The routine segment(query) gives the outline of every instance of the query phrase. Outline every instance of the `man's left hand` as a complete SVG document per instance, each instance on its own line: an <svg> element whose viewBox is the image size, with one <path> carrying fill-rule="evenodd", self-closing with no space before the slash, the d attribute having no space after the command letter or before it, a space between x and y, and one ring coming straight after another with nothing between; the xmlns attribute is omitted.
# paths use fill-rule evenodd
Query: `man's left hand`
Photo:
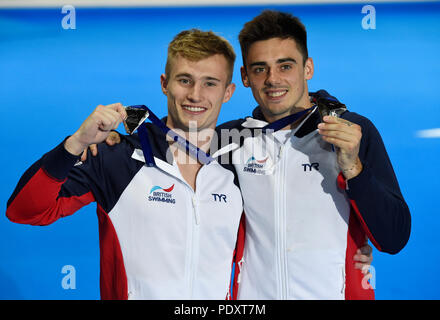
<svg viewBox="0 0 440 320"><path fill-rule="evenodd" d="M358 125L341 118L330 116L325 116L323 119L324 122L318 125L319 132L324 140L336 147L337 159L338 164L345 178L350 179L356 177L362 170L362 164L358 156L362 134L362 128Z"/></svg>
<svg viewBox="0 0 440 320"><path fill-rule="evenodd" d="M365 276L369 273L369 269L373 259L372 252L372 247L367 243L366 243L359 249L358 249L354 257L353 258L355 262L355 269L360 269Z"/></svg>

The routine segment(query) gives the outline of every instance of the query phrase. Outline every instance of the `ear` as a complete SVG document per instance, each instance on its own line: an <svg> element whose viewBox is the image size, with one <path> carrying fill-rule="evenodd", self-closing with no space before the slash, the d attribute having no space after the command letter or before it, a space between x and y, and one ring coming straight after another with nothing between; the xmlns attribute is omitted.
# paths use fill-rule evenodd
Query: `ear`
<svg viewBox="0 0 440 320"><path fill-rule="evenodd" d="M304 75L305 80L309 80L312 79L314 72L314 65L313 60L312 58L308 58L306 61L304 69L305 70Z"/></svg>
<svg viewBox="0 0 440 320"><path fill-rule="evenodd" d="M164 93L166 96L168 92L167 87L168 84L166 74L162 74L160 77L161 88L163 93Z"/></svg>
<svg viewBox="0 0 440 320"><path fill-rule="evenodd" d="M240 69L241 74L242 82L245 87L249 87L250 86L249 84L249 80L246 70L244 66L243 65Z"/></svg>
<svg viewBox="0 0 440 320"><path fill-rule="evenodd" d="M234 83L230 83L226 88L223 100L223 103L225 103L229 101L235 91L236 86L235 85Z"/></svg>

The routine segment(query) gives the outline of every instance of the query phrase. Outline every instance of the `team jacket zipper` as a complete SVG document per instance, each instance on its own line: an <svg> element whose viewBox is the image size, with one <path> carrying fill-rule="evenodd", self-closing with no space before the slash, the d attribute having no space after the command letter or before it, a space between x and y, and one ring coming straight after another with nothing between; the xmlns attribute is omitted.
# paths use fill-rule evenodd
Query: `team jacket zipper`
<svg viewBox="0 0 440 320"><path fill-rule="evenodd" d="M189 283L189 298L193 300L193 285L197 270L197 266L199 247L199 229L200 219L198 209L198 203L197 196L194 191L191 199L193 212L193 217L191 217L192 222L191 225L192 226L191 231L191 249L190 262Z"/></svg>
<svg viewBox="0 0 440 320"><path fill-rule="evenodd" d="M188 298L193 300L193 286L197 271L198 267L199 249L199 238L200 216L198 205L199 205L199 200L197 195L197 191L194 191L192 187L183 179L184 182L187 186L190 194L191 202L191 209L192 215L188 218L190 221L189 226L190 234L187 235L190 239L189 252L190 252L188 256L189 262L187 265L189 269L188 273L187 283L188 281ZM197 178L201 173L204 169L205 166L202 166L196 178L196 187L197 185Z"/></svg>
<svg viewBox="0 0 440 320"><path fill-rule="evenodd" d="M279 162L276 169L275 194L274 196L275 200L275 222L276 246L278 269L277 268L278 274L277 278L278 282L277 286L278 288L278 299L282 300L286 300L288 295L287 288L288 279L286 251L286 220L285 197L286 193L285 186L286 167L285 154L285 146L284 144L280 146L279 156Z"/></svg>

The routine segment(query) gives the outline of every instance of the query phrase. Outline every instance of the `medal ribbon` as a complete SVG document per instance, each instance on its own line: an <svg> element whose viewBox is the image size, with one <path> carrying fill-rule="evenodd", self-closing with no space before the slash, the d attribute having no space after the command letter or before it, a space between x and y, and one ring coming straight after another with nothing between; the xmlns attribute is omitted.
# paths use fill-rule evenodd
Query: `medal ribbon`
<svg viewBox="0 0 440 320"><path fill-rule="evenodd" d="M147 118L155 125L166 135L176 142L192 156L203 164L208 164L215 160L211 156L197 147L168 127L147 107L144 105L133 105L132 108L140 108L146 110L148 114ZM269 130L277 131L289 125L302 117L315 107L314 106L300 112L290 115L268 124L262 128L262 132L264 133ZM154 158L152 153L152 149L149 141L145 121L137 129L145 160L147 166L155 166Z"/></svg>
<svg viewBox="0 0 440 320"><path fill-rule="evenodd" d="M214 160L211 156L197 147L168 127L147 107L144 105L135 105L129 107L136 108L140 108L146 110L148 114L147 118L151 120L151 122L159 128L164 134L168 136L177 143L192 156L203 164L208 164ZM144 155L145 161L148 166L153 166L155 165L151 147L148 137L145 121L138 129L138 133Z"/></svg>

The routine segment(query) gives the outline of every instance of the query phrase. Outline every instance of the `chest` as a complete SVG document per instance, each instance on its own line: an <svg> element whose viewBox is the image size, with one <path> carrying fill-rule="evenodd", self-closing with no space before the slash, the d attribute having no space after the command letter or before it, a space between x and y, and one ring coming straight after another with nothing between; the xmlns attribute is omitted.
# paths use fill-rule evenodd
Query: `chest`
<svg viewBox="0 0 440 320"><path fill-rule="evenodd" d="M290 137L283 143L263 136L246 139L241 148L233 153L233 159L237 172L243 196L246 215L251 224L267 226L267 230L276 230L278 225L288 225L294 237L306 237L324 234L329 238L337 234L333 230L346 230L350 208L344 191L337 187L337 177L340 171L336 159L336 155L329 144L323 141L315 131L302 138Z"/></svg>
<svg viewBox="0 0 440 320"><path fill-rule="evenodd" d="M179 169L180 173L182 177L188 184L193 190L196 190L196 181L197 175L201 167L201 164L197 163L191 164L193 163L179 163L177 165Z"/></svg>
<svg viewBox="0 0 440 320"><path fill-rule="evenodd" d="M240 190L233 182L233 174L217 165L212 165L201 167L191 167L191 170L187 170L185 176L181 174L177 165L161 164L157 161L160 167L143 167L133 178L122 194L119 200L110 215L120 222L128 220L151 227L156 225L167 226L175 225L180 226L190 223L199 224L209 228L224 224L228 225L230 221L239 217L242 211L242 199Z"/></svg>

